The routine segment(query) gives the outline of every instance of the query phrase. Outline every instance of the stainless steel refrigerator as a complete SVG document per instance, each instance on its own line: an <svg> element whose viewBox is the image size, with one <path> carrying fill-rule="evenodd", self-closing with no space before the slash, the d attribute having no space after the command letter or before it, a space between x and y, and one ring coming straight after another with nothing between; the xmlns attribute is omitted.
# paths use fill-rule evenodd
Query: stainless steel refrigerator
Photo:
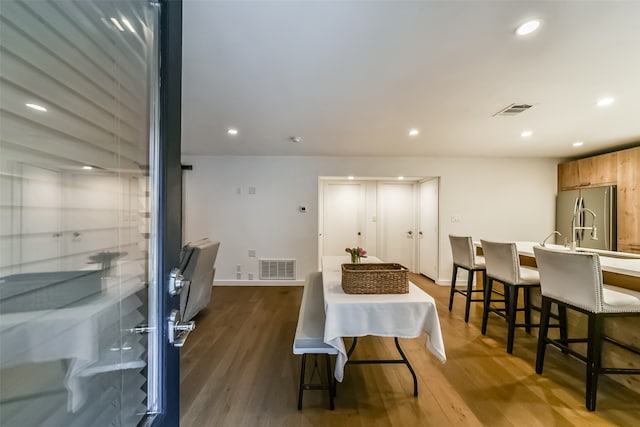
<svg viewBox="0 0 640 427"><path fill-rule="evenodd" d="M577 247L617 251L616 204L616 186L604 186L573 190L568 190L559 192L556 205L556 228L563 236L556 236L556 244L572 243L572 230L574 226L583 228L575 230L575 239ZM593 239L594 234L597 240Z"/></svg>

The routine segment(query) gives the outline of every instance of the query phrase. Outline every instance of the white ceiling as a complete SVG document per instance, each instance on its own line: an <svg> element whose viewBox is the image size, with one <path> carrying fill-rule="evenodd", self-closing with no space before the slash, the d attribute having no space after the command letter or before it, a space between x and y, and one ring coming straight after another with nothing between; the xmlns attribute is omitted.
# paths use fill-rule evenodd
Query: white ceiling
<svg viewBox="0 0 640 427"><path fill-rule="evenodd" d="M273 1L225 1L185 0L183 10L183 154L225 155L452 156L573 157L640 141L640 1ZM532 16L543 19L541 30L527 37L514 36L515 27ZM497 112L512 103L534 104L531 109L515 117L492 117ZM616 102L607 108L595 106L598 97L615 96ZM526 140L519 135L526 128L535 133ZM422 132L412 139L406 133L413 127ZM225 133L230 126L240 131L234 138ZM291 136L302 136L302 143L291 143ZM571 147L577 140L584 141L584 147Z"/></svg>

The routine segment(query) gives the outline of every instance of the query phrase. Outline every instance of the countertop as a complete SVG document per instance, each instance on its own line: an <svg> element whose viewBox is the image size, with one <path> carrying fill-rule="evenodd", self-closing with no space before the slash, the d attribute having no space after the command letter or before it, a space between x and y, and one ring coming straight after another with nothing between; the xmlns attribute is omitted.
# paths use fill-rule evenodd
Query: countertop
<svg viewBox="0 0 640 427"><path fill-rule="evenodd" d="M600 261L603 272L609 272L631 276L640 277L640 257L636 254L630 254L619 252L615 252L583 248L578 248L578 252L587 252L598 253L600 256ZM536 242L516 242L516 244L519 254L534 257L533 247L540 244ZM563 245L547 244L546 247L550 249L565 250L570 250Z"/></svg>
<svg viewBox="0 0 640 427"><path fill-rule="evenodd" d="M640 256L636 254L632 254L620 252L615 252L584 248L578 248L578 251L598 253L600 256L600 261L603 272L613 273L640 278ZM540 246L538 242L520 241L516 241L516 246L519 254L523 256L534 258L533 246ZM561 250L570 250L562 245L550 244L546 244L546 248ZM480 242L474 242L480 248Z"/></svg>

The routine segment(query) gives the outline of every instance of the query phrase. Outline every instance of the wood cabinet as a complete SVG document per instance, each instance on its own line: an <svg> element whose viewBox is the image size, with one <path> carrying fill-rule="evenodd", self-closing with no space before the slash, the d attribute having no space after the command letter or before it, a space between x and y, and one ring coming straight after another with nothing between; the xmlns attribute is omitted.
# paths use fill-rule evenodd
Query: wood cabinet
<svg viewBox="0 0 640 427"><path fill-rule="evenodd" d="M558 191L577 188L580 186L580 182L578 166L578 160L569 162L558 164Z"/></svg>
<svg viewBox="0 0 640 427"><path fill-rule="evenodd" d="M618 250L623 252L640 253L640 147L639 147L618 152L617 191Z"/></svg>
<svg viewBox="0 0 640 427"><path fill-rule="evenodd" d="M617 185L617 219L618 251L634 253L640 253L640 147L615 152L564 163L558 165L558 191L606 185Z"/></svg>
<svg viewBox="0 0 640 427"><path fill-rule="evenodd" d="M615 184L617 181L618 153L615 152L564 163L558 165L558 189L562 190Z"/></svg>

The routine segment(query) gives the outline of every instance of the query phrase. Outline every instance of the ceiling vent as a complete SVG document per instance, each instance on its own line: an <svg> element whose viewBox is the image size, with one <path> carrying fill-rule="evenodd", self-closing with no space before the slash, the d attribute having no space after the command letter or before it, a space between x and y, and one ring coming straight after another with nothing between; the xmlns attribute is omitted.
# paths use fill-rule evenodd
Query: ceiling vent
<svg viewBox="0 0 640 427"><path fill-rule="evenodd" d="M493 117L498 116L514 116L519 114L527 110L532 107L532 105L526 104L512 104L494 114Z"/></svg>

